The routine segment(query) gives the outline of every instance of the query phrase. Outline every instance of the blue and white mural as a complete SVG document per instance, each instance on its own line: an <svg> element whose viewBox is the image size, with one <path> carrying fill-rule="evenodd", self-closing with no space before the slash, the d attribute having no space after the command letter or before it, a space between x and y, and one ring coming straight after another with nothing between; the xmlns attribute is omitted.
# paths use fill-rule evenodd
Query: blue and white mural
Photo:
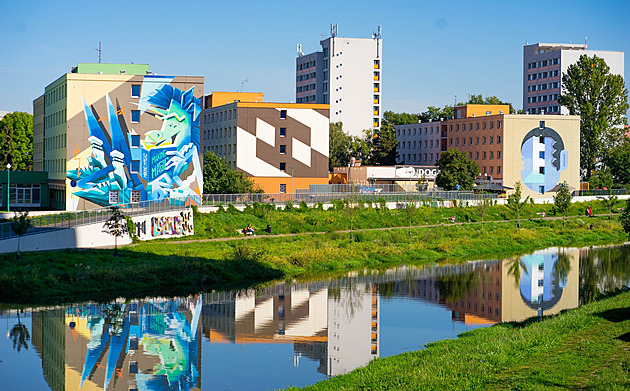
<svg viewBox="0 0 630 391"><path fill-rule="evenodd" d="M142 95L138 104L138 109L131 112L132 126L130 131L120 110L115 109L110 97L106 95L107 116L98 119L94 110L83 101L85 120L88 128L91 147L84 151L76 151L75 156L87 152L86 165L67 170L72 196L81 198L102 206L140 201L160 201L168 198L173 203L191 203L200 204L203 185L202 169L199 157L200 145L200 100L193 96L194 87L184 92L169 85L173 77L145 76L142 85ZM141 115L154 117L162 121L161 127L139 134L133 129L134 122L139 122ZM103 126L106 121L109 131Z"/></svg>
<svg viewBox="0 0 630 391"><path fill-rule="evenodd" d="M558 191L561 173L568 167L568 153L565 149L564 142L558 133L554 130L548 127L542 127L533 129L527 133L522 142L521 147L521 154L524 166L521 172L521 178L525 186L531 190L541 194L551 191Z"/></svg>

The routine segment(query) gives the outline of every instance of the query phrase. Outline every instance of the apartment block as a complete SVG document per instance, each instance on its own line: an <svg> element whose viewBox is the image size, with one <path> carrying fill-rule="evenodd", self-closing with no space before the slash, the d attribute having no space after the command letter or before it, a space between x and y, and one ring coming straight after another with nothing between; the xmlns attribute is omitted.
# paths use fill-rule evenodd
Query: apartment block
<svg viewBox="0 0 630 391"><path fill-rule="evenodd" d="M548 197L555 195L561 183L566 181L572 189L579 189L580 145L579 133L580 116L534 115L525 115L509 114L509 105L468 105L455 107L455 118L441 123L441 150L445 151L452 148L465 152L467 156L478 164L481 170L481 177L511 188L518 181L523 182L523 196Z"/></svg>
<svg viewBox="0 0 630 391"><path fill-rule="evenodd" d="M312 184L328 184L329 132L329 104L306 104L262 102L262 93L233 93L215 92L210 96L205 98L206 107L202 112L203 130L203 152L211 151L224 158L232 168L237 169L253 179L266 193L293 193L298 189L303 189Z"/></svg>
<svg viewBox="0 0 630 391"><path fill-rule="evenodd" d="M569 114L569 109L559 106L558 99L562 92L562 75L567 72L568 67L578 61L581 55L586 55L590 57L597 56L604 59L609 67L612 74L618 74L624 77L624 52L618 51L610 51L588 50L587 44L571 44L538 43L524 46L523 67L523 112L527 114Z"/></svg>
<svg viewBox="0 0 630 391"><path fill-rule="evenodd" d="M439 159L441 148L441 122L433 122L399 125L396 126L396 136L398 140L398 156L397 160L399 164L408 164L434 166Z"/></svg>
<svg viewBox="0 0 630 391"><path fill-rule="evenodd" d="M166 76L153 73L147 64L98 64L80 63L69 72L63 75L46 87L44 95L34 100L34 167L47 172L51 207L70 211L142 201L159 202L167 198L176 197L184 202L199 202L203 187L203 180L200 159L200 118L204 79L198 76Z"/></svg>
<svg viewBox="0 0 630 391"><path fill-rule="evenodd" d="M298 45L298 55L296 61L296 103L330 104L330 122L343 122L343 128L349 135L362 136L362 131L368 129L380 130L382 109L382 40L380 32L372 34L372 38L345 38L337 36L337 28L335 24L331 29L331 36L321 41L321 51L304 55L301 51L301 45Z"/></svg>

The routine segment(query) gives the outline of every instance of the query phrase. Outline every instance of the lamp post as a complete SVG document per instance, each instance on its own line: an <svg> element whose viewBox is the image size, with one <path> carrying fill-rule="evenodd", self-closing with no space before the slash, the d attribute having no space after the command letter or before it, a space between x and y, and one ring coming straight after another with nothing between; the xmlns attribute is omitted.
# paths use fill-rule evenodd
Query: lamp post
<svg viewBox="0 0 630 391"><path fill-rule="evenodd" d="M10 173L11 165L9 162L6 167L7 167L7 211L10 212Z"/></svg>

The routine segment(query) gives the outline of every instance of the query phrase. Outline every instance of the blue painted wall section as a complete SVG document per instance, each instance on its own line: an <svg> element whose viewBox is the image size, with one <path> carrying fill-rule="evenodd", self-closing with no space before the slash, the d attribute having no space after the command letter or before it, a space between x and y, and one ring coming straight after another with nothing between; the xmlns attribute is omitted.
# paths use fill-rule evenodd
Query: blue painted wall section
<svg viewBox="0 0 630 391"><path fill-rule="evenodd" d="M184 92L170 85L171 77L145 76L142 86L142 96L138 105L141 115L154 117L163 121L160 129L150 130L141 135L128 131L124 117L113 106L110 97L106 95L108 132L101 124L90 107L83 101L84 111L91 147L91 154L87 159L88 165L66 172L74 191L73 195L102 206L132 202L132 192L139 196L139 201L161 201L168 198L174 204L200 204L203 185L202 169L199 156L200 146L200 100L193 95L194 87Z"/></svg>

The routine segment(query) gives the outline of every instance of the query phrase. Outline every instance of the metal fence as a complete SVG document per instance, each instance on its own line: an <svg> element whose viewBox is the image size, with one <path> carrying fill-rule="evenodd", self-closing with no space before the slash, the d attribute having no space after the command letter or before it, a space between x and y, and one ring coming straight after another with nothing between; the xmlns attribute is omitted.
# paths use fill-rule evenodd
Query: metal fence
<svg viewBox="0 0 630 391"><path fill-rule="evenodd" d="M609 190L597 189L591 190L576 190L573 192L573 196L608 196L609 194L616 195L624 195L628 194L628 189L613 189Z"/></svg>
<svg viewBox="0 0 630 391"><path fill-rule="evenodd" d="M470 201L486 199L498 199L498 194L480 194L469 191L438 191L416 192L399 192L391 193L356 189L353 191L325 193L307 193L303 192L293 193L277 193L273 194L267 193L239 194L203 194L203 206L227 205L232 204L236 206L257 203L277 204L281 205L288 202L297 203L304 201L308 204L320 203L330 203L334 201L346 200L377 203L382 202L438 201L450 201L455 200Z"/></svg>
<svg viewBox="0 0 630 391"><path fill-rule="evenodd" d="M29 218L32 224L32 226L24 236L77 227L91 224L104 223L109 217L111 213L111 207L100 208L73 212L66 212L58 214ZM170 198L158 202L154 201L144 201L136 203L122 204L118 205L124 215L132 217L134 216L158 213L168 211L184 210L190 207L185 205L187 198ZM0 240L13 238L17 236L11 228L11 222L0 223Z"/></svg>

